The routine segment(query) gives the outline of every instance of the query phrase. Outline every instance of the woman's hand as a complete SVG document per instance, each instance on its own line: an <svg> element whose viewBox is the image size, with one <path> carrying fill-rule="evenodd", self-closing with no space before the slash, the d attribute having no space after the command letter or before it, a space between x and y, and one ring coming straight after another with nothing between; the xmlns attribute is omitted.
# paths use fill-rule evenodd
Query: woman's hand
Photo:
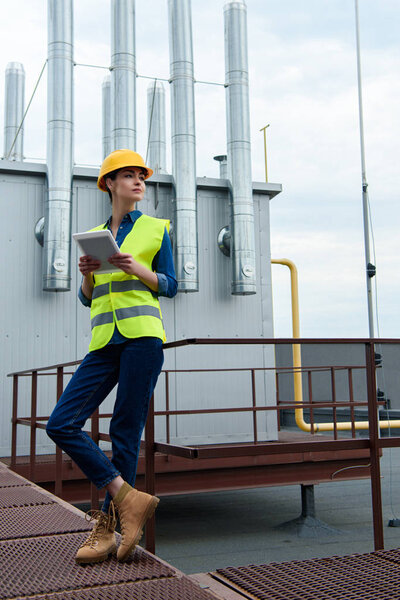
<svg viewBox="0 0 400 600"><path fill-rule="evenodd" d="M107 260L113 265L117 267L126 273L135 276L154 292L158 292L158 279L156 273L155 273L134 259L131 254L125 253L116 253Z"/></svg>
<svg viewBox="0 0 400 600"><path fill-rule="evenodd" d="M127 253L116 253L110 257L109 257L108 261L114 266L122 270L126 273L131 275L138 276L138 266L140 267L139 263L133 259L132 255Z"/></svg>
<svg viewBox="0 0 400 600"><path fill-rule="evenodd" d="M78 267L80 271L83 276L87 276L91 274L91 273L99 268L101 264L101 261L92 257L88 255L80 256Z"/></svg>

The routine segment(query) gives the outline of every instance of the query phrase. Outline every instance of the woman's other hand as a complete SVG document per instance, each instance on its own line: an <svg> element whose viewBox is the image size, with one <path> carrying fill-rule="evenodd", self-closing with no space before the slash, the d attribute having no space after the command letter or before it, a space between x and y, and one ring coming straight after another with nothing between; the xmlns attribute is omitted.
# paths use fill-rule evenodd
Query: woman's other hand
<svg viewBox="0 0 400 600"><path fill-rule="evenodd" d="M132 275L138 276L138 263L133 258L131 254L125 253L116 253L110 257L109 257L108 261L114 266L120 269L126 273Z"/></svg>
<svg viewBox="0 0 400 600"><path fill-rule="evenodd" d="M130 275L137 277L139 279L153 291L158 292L158 279L155 273L134 259L131 254L125 253L116 253L107 260L113 265Z"/></svg>
<svg viewBox="0 0 400 600"><path fill-rule="evenodd" d="M83 276L87 276L88 275L99 268L101 264L101 261L92 257L88 255L80 256L78 267L80 271Z"/></svg>

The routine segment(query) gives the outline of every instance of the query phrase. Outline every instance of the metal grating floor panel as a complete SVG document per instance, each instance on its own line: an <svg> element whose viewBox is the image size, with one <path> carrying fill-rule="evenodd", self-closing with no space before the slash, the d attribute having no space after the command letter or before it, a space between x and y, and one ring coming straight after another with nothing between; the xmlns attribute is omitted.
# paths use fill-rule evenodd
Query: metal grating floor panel
<svg viewBox="0 0 400 600"><path fill-rule="evenodd" d="M41 493L35 488L28 485L27 486L5 487L0 487L0 508L7 508L32 505L36 505L53 504L54 502L50 496Z"/></svg>
<svg viewBox="0 0 400 600"><path fill-rule="evenodd" d="M84 566L76 564L74 558L77 549L87 536L87 534L66 534L39 538L40 537L0 542L0 571L1 575L0 598L5 599L37 594L53 593L59 591L130 582L141 580L175 576L177 572L172 568L162 563L150 554L140 548L136 548L131 560L120 564L115 557L102 563Z"/></svg>
<svg viewBox="0 0 400 600"><path fill-rule="evenodd" d="M76 590L72 592L65 592L52 595L36 596L34 600L215 600L215 596L193 583L187 578L175 578L164 579L135 583L99 587L83 590Z"/></svg>
<svg viewBox="0 0 400 600"><path fill-rule="evenodd" d="M57 504L52 504L48 505L28 506L13 508L2 508L0 515L0 540L22 538L59 533L89 531L93 526L83 518L76 514Z"/></svg>
<svg viewBox="0 0 400 600"><path fill-rule="evenodd" d="M227 580L238 589L260 600L400 600L400 551L394 551L395 560L390 560L391 551L386 552L279 563L273 563L266 565L250 565L246 567L218 569L215 575L218 580L221 575L221 581Z"/></svg>
<svg viewBox="0 0 400 600"><path fill-rule="evenodd" d="M25 486L30 484L25 480L14 473L8 470L0 470L0 487L17 486Z"/></svg>
<svg viewBox="0 0 400 600"><path fill-rule="evenodd" d="M395 563L400 564L400 549L395 549L391 550L387 550L387 551L383 550L374 552L374 556L375 555L385 560L387 560Z"/></svg>

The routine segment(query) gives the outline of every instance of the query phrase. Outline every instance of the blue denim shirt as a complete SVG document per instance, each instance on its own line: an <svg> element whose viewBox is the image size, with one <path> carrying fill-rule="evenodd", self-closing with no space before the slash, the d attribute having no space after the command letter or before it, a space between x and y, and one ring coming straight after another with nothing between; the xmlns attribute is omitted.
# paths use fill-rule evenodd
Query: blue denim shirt
<svg viewBox="0 0 400 600"><path fill-rule="evenodd" d="M165 231L160 250L153 259L152 268L157 275L158 283L158 295L171 298L175 296L177 292L177 284L173 260L171 244L167 228ZM125 215L118 230L116 238L116 242L119 248L129 233L130 233L136 221L142 214L140 210L135 210ZM121 343L127 340L119 331L117 327L115 327L113 335L109 343ZM84 295L81 286L78 292L78 296L83 305L89 307L91 306L91 300ZM111 216L106 223L108 229L111 230Z"/></svg>

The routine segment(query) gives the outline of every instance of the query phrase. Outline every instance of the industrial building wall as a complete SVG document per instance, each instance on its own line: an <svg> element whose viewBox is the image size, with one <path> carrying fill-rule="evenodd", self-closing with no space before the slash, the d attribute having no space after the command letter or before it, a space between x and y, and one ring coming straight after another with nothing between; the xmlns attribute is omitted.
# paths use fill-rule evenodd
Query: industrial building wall
<svg viewBox="0 0 400 600"><path fill-rule="evenodd" d="M0 169L0 194L3 218L1 222L3 288L0 327L2 340L0 376L1 420L0 457L10 454L12 381L5 375L10 372L80 359L86 353L90 337L89 311L76 300L80 277L77 267L77 251L74 244L71 251L72 277L71 292L42 292L42 249L34 237L34 226L44 212L43 205L46 189L46 171L43 165L4 163ZM254 193L257 255L259 279L257 294L253 296L231 296L229 259L217 248L217 236L220 229L229 223L229 196L223 180L198 180L199 253L200 293L177 294L175 300L161 299L168 341L190 337L273 337L269 235L269 197L264 188ZM251 404L250 372L242 371L238 373L189 374L177 373L170 376L170 408L224 407ZM275 359L272 347L239 347L208 346L166 350L164 369L272 367ZM171 420L171 439L180 443L231 440L241 441L251 437L252 421L243 412L219 417L178 417ZM73 190L72 231L84 231L105 220L110 212L108 196L96 190L95 170L89 169L75 169ZM171 218L173 213L171 179L160 174L148 186L146 197L140 207L146 214ZM38 415L50 414L55 399L55 378L39 377ZM256 376L257 401L260 405L275 403L275 391L273 374L260 372ZM259 439L274 439L276 435L276 416L265 412L258 417ZM21 377L19 415L29 414L30 379ZM18 454L27 454L29 445L28 428L18 427ZM54 447L43 431L38 431L38 452L54 452ZM156 395L156 407L164 407L165 380L161 375ZM157 420L158 439L165 439L165 421ZM113 392L103 405L105 413L112 408ZM107 431L107 423L103 422L101 429Z"/></svg>

